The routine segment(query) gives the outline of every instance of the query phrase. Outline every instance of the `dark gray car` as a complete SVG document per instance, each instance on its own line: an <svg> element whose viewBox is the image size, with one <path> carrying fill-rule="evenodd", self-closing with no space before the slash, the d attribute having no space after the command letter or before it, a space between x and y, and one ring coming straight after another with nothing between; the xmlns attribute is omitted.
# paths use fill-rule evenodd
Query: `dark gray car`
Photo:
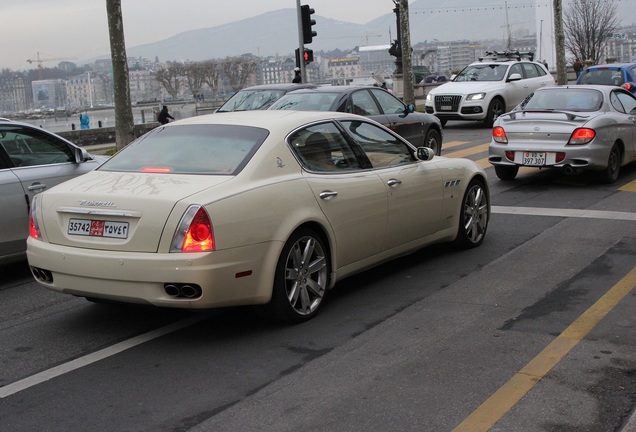
<svg viewBox="0 0 636 432"><path fill-rule="evenodd" d="M290 92L278 99L269 109L274 110L334 111L351 113L366 116L382 124L407 140L416 147L428 147L433 149L436 155L440 155L442 146L442 127L439 119L432 115L415 111L414 105L407 105L388 91L378 87L336 86L325 86L312 89L301 89Z"/></svg>
<svg viewBox="0 0 636 432"><path fill-rule="evenodd" d="M0 264L16 261L25 257L26 241L29 231L29 206L34 195L69 179L87 172L99 166L106 158L92 155L82 148L75 145L59 136L29 124L0 119L0 209Z"/></svg>

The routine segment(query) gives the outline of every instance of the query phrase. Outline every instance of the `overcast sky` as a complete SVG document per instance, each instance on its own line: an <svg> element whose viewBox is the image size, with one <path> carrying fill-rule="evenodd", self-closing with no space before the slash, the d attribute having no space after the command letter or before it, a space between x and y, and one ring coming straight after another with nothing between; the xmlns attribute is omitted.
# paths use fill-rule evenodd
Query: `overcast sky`
<svg viewBox="0 0 636 432"><path fill-rule="evenodd" d="M2 46L0 58L0 67L21 70L37 67L37 63L29 64L26 59L36 59L39 51L40 59L66 59L74 61L109 52L108 27L106 13L106 0L2 0L0 35ZM184 31L215 26L259 15L269 11L296 7L296 0L121 0L126 44L130 47L164 39ZM308 4L315 9L317 15L339 20L363 24L388 13L392 13L394 6L393 0L303 0L301 4ZM44 66L55 67L60 60L43 62Z"/></svg>

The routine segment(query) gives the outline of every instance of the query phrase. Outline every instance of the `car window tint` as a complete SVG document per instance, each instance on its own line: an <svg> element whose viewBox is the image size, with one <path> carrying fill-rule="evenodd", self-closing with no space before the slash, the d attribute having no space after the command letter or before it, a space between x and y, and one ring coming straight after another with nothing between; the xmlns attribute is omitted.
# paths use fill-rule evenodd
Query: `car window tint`
<svg viewBox="0 0 636 432"><path fill-rule="evenodd" d="M377 100L384 114L404 114L406 109L404 104L397 98L386 91L382 89L374 89L370 90Z"/></svg>
<svg viewBox="0 0 636 432"><path fill-rule="evenodd" d="M611 98L611 102L614 107L621 112L630 113L636 109L636 99L629 94L622 92L614 91L616 92L612 92ZM622 108L623 109L619 110L615 102L615 101L619 103Z"/></svg>
<svg viewBox="0 0 636 432"><path fill-rule="evenodd" d="M350 98L350 102L347 107L347 112L351 113L365 116L376 115L381 114L375 102L370 93L366 90L361 90L353 92Z"/></svg>
<svg viewBox="0 0 636 432"><path fill-rule="evenodd" d="M303 167L311 171L326 172L340 172L360 169L360 165L352 150L338 128L332 123L322 123L298 131L289 137L288 142L292 150L297 156Z"/></svg>
<svg viewBox="0 0 636 432"><path fill-rule="evenodd" d="M525 77L528 78L535 78L539 76L537 70L537 69L534 64L528 63L522 63L522 67L525 73Z"/></svg>
<svg viewBox="0 0 636 432"><path fill-rule="evenodd" d="M358 144L374 168L379 168L395 166L410 163L414 160L409 146L401 140L376 125L365 122L355 121L341 121L343 125L349 133L354 141Z"/></svg>
<svg viewBox="0 0 636 432"><path fill-rule="evenodd" d="M555 87L542 91L538 91L529 96L522 104L522 108L528 110L550 110L573 111L589 112L596 111L600 108L603 98L602 94L598 90L566 88L559 88Z"/></svg>
<svg viewBox="0 0 636 432"><path fill-rule="evenodd" d="M40 130L18 127L11 127L6 129L0 139L0 144L16 167L22 167L74 162L75 161L72 149L64 142Z"/></svg>
<svg viewBox="0 0 636 432"><path fill-rule="evenodd" d="M619 70L605 69L593 69L586 72L581 79L580 84L588 84L611 85L618 86L623 84L623 80L622 75Z"/></svg>
<svg viewBox="0 0 636 432"><path fill-rule="evenodd" d="M512 65L509 70L508 77L509 77L513 74L520 74L523 79L523 72L520 64L516 63L517 64Z"/></svg>
<svg viewBox="0 0 636 432"><path fill-rule="evenodd" d="M334 93L310 92L304 92L302 93L288 93L270 107L273 110L289 110L312 111L329 111L338 94Z"/></svg>
<svg viewBox="0 0 636 432"><path fill-rule="evenodd" d="M242 169L269 134L267 130L260 128L235 125L182 125L172 127L156 128L108 160L99 169L109 171L144 172L182 174L204 174L235 175Z"/></svg>
<svg viewBox="0 0 636 432"><path fill-rule="evenodd" d="M249 91L240 91L231 97L219 110L219 112L234 111L259 110L266 109L274 102L280 98L285 92L281 90L271 90Z"/></svg>

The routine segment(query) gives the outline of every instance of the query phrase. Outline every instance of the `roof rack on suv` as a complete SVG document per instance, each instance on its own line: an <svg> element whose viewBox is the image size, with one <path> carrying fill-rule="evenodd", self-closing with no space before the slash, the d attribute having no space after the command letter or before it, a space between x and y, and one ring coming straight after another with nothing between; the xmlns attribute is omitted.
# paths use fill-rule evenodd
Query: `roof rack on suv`
<svg viewBox="0 0 636 432"><path fill-rule="evenodd" d="M519 61L523 58L527 58L528 60L533 61L534 57L534 52L504 51L506 52L490 51L486 51L485 56L483 57L479 57L479 61L487 60L490 61L506 61L515 60Z"/></svg>

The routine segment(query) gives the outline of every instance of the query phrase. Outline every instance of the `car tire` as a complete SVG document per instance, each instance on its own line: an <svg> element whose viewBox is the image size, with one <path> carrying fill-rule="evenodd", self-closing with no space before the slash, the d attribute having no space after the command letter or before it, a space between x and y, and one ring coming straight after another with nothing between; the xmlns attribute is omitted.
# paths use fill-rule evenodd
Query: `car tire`
<svg viewBox="0 0 636 432"><path fill-rule="evenodd" d="M494 121L501 115L505 112L505 106L503 100L499 98L494 98L490 103L484 121L484 125L489 128L493 127Z"/></svg>
<svg viewBox="0 0 636 432"><path fill-rule="evenodd" d="M617 144L614 144L611 149L608 157L607 166L604 170L600 172L601 181L608 184L615 183L618 179L621 163L621 153L620 149Z"/></svg>
<svg viewBox="0 0 636 432"><path fill-rule="evenodd" d="M314 230L303 228L296 231L288 240L283 248L277 264L271 300L268 304L259 307L259 314L275 321L291 324L303 322L315 317L322 303L329 284L329 262L327 249L323 240Z"/></svg>
<svg viewBox="0 0 636 432"><path fill-rule="evenodd" d="M483 181L477 178L470 182L462 200L459 219L459 224L457 237L455 241L455 245L467 249L479 246L484 240L490 217L490 206L488 194Z"/></svg>
<svg viewBox="0 0 636 432"><path fill-rule="evenodd" d="M516 176L518 172L519 167L515 165L514 166L504 165L494 165L495 171L498 178L502 180L513 180Z"/></svg>
<svg viewBox="0 0 636 432"><path fill-rule="evenodd" d="M436 156L440 156L441 154L442 141L440 133L436 130L430 128L426 135L424 144L426 148L427 147L431 148L434 152Z"/></svg>

